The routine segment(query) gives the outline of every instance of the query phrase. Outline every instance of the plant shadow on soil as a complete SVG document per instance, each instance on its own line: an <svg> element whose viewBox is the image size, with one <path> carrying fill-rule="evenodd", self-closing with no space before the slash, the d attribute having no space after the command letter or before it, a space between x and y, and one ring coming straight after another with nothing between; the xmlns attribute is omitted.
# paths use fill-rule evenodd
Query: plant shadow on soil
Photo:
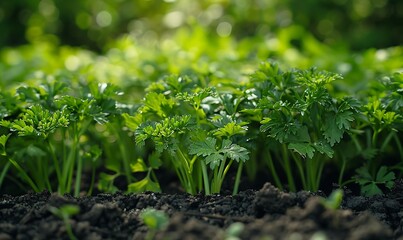
<svg viewBox="0 0 403 240"><path fill-rule="evenodd" d="M79 207L79 213L68 217L68 222L76 239L145 239L149 230L139 216L143 209L152 208L163 211L170 218L166 228L155 233L152 239L403 239L403 181L399 180L392 191L382 196L368 197L356 196L346 189L340 210L325 208L318 195L303 191L295 193L288 193L280 191L268 182L259 190L245 190L234 196L228 194L214 195L190 195L182 193L165 194L148 192L140 194L108 194L100 193L94 196L74 198L69 195L62 196L47 192L33 193L17 196L4 195L0 197L0 240L17 239L69 239L65 222L49 210L53 207L60 208L66 205L75 205ZM241 229L235 238L230 238L228 230L233 223L240 223Z"/></svg>

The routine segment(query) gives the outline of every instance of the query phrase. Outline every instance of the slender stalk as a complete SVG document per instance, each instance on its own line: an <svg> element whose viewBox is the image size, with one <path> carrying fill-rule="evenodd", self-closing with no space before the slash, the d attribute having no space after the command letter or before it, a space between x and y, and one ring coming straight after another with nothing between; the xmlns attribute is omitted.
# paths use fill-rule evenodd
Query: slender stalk
<svg viewBox="0 0 403 240"><path fill-rule="evenodd" d="M118 141L118 145L120 152L122 156L123 166L126 177L127 182L128 184L132 183L131 173L130 162L130 158L129 160L127 149L123 140L123 138L121 132L115 125L111 124L111 128L114 133L118 138L121 141Z"/></svg>
<svg viewBox="0 0 403 240"><path fill-rule="evenodd" d="M95 167L92 167L91 172L91 181L90 186L87 193L88 196L91 196L92 194L95 181Z"/></svg>
<svg viewBox="0 0 403 240"><path fill-rule="evenodd" d="M284 166L288 183L289 185L290 191L291 191L295 192L296 190L295 184L291 168L290 163L289 157L288 155L288 151L285 144L283 144L282 147L283 156Z"/></svg>
<svg viewBox="0 0 403 240"><path fill-rule="evenodd" d="M276 187L277 187L281 190L283 190L283 186L278 175L276 170L274 166L273 160L270 152L268 152L268 158L265 158L266 162L266 163L268 166L275 183Z"/></svg>
<svg viewBox="0 0 403 240"><path fill-rule="evenodd" d="M7 162L4 166L0 174L0 190L2 185L2 184L6 175L11 164L11 162Z"/></svg>
<svg viewBox="0 0 403 240"><path fill-rule="evenodd" d="M178 166L179 169L182 175L182 180L183 180L182 184L185 188L188 193L195 194L196 192L195 187L194 189L194 184L190 168L189 167L187 159L181 150L178 148L176 152L177 152L177 157L179 158L180 162L180 163ZM177 159L173 160L174 161Z"/></svg>
<svg viewBox="0 0 403 240"><path fill-rule="evenodd" d="M242 172L243 166L243 162L240 162L238 166L238 168L235 180L234 187L232 194L232 195L236 195L237 194L239 190L240 180Z"/></svg>
<svg viewBox="0 0 403 240"><path fill-rule="evenodd" d="M40 191L38 187L27 173L27 172L23 170L21 166L15 161L13 159L9 158L9 160L14 167L19 171L22 176L22 177L30 186L35 192L40 192Z"/></svg>
<svg viewBox="0 0 403 240"><path fill-rule="evenodd" d="M217 176L217 179L215 189L214 188L215 193L220 193L221 188L223 180L225 173L226 160L227 158L225 155L224 158L222 162L220 164Z"/></svg>
<svg viewBox="0 0 403 240"><path fill-rule="evenodd" d="M50 183L49 176L49 163L48 158L46 158L46 162L45 164L41 164L43 174L46 187L49 191L49 192L53 192L52 187Z"/></svg>
<svg viewBox="0 0 403 240"><path fill-rule="evenodd" d="M79 194L81 189L81 182L82 172L83 162L77 150L77 161L76 175L75 182L74 195L76 198Z"/></svg>
<svg viewBox="0 0 403 240"><path fill-rule="evenodd" d="M342 183L345 170L346 166L346 157L342 155L341 157L342 161L342 165L341 167L339 176L338 181L338 185L341 186L342 186Z"/></svg>
<svg viewBox="0 0 403 240"><path fill-rule="evenodd" d="M305 175L303 166L300 158L296 156L294 152L291 152L291 155L293 159L296 164L298 171L300 175L301 181L304 189L309 189L306 176ZM309 168L309 164L308 162L306 169L307 172ZM307 173L308 175L309 177L309 173Z"/></svg>
<svg viewBox="0 0 403 240"><path fill-rule="evenodd" d="M394 136L394 139L397 146L399 153L400 156L403 163L403 148L399 138L398 137L396 133Z"/></svg>
<svg viewBox="0 0 403 240"><path fill-rule="evenodd" d="M56 172L56 176L58 181L58 191L59 193L63 193L65 192L64 183L59 164L54 148L51 142L50 142L48 138L46 142L47 142L50 154L51 154L51 158L53 162L54 167Z"/></svg>
<svg viewBox="0 0 403 240"><path fill-rule="evenodd" d="M200 161L200 163L202 170L203 178L205 193L206 195L210 195L211 194L209 182L209 179L207 171L207 167L204 161Z"/></svg>
<svg viewBox="0 0 403 240"><path fill-rule="evenodd" d="M319 188L320 184L323 171L324 165L325 165L323 160L322 162L321 159L317 158L316 161L318 162L317 166L318 165L316 169L317 170L316 173L316 180L314 186L313 191L316 191L315 192L319 190Z"/></svg>
<svg viewBox="0 0 403 240"><path fill-rule="evenodd" d="M64 168L63 180L65 192L62 193L70 192L71 190L72 183L73 179L73 174L75 166L75 157L77 156L77 152L78 140L77 141L78 136L76 134L73 139L73 140L69 155L65 166L63 166Z"/></svg>
<svg viewBox="0 0 403 240"><path fill-rule="evenodd" d="M390 145L389 144L392 138L394 137L395 133L394 131L391 131L387 136L383 142L380 149L381 152L385 151L386 147Z"/></svg>

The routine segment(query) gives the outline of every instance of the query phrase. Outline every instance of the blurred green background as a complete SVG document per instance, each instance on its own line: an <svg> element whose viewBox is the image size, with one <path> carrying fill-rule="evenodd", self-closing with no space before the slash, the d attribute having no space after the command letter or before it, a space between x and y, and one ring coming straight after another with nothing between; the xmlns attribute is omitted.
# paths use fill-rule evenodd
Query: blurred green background
<svg viewBox="0 0 403 240"><path fill-rule="evenodd" d="M237 39L259 35L268 38L278 33L279 29L292 26L299 26L314 36L318 40L331 46L342 46L351 50L361 50L369 48L383 48L400 45L403 41L403 1L399 0L250 0L205 0L199 1L177 0L72 0L2 0L0 4L0 47L13 46L47 40L57 44L82 47L101 52L113 41L123 34L129 34L137 39L149 42L156 41L169 37L180 28L192 27L197 24L222 37L230 35ZM294 39L292 44L298 47L299 39Z"/></svg>
<svg viewBox="0 0 403 240"><path fill-rule="evenodd" d="M85 78L89 81L107 82L115 84L132 93L127 96L134 100L141 98L148 84L170 74L195 74L220 80L243 81L253 72L261 61L272 60L287 68L308 68L313 66L341 74L346 78L338 83L338 87L348 93L353 93L366 88L368 82L397 71L403 71L403 0L397 0L232 0L204 0L198 1L176 0L71 0L5 0L0 2L0 88L13 89L24 83L35 84L46 76L54 78L66 78L73 82Z"/></svg>

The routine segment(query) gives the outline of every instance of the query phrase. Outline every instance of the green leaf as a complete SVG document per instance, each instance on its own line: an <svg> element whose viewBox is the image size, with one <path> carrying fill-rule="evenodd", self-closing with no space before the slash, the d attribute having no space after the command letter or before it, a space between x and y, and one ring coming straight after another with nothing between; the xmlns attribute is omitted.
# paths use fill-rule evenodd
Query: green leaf
<svg viewBox="0 0 403 240"><path fill-rule="evenodd" d="M153 181L152 180L149 176L148 174L145 178L137 182L129 184L128 187L128 192L135 193L141 193L147 191L157 192L161 192L161 190L159 184Z"/></svg>
<svg viewBox="0 0 403 240"><path fill-rule="evenodd" d="M160 158L161 157L159 152L156 151L154 152L148 157L148 161L150 166L150 168L154 169L158 169L162 164L162 162Z"/></svg>
<svg viewBox="0 0 403 240"><path fill-rule="evenodd" d="M160 117L166 117L167 115L167 110L168 110L172 109L175 104L175 101L171 99L167 99L164 95L160 93L151 92L146 95L146 96L144 100L144 105L142 109L140 110L143 112L151 112L156 114Z"/></svg>
<svg viewBox="0 0 403 240"><path fill-rule="evenodd" d="M358 175L354 177L355 181L361 186L361 191L363 195L367 196L371 196L381 194L383 194L382 190L380 189L378 185L382 185L382 184L389 189L391 189L394 185L395 174L392 172L388 172L387 167L384 166L380 167L374 179L369 172L368 168L364 166L356 170L356 171Z"/></svg>
<svg viewBox="0 0 403 240"><path fill-rule="evenodd" d="M209 165L212 170L213 170L220 165L220 163L224 160L224 156L218 152L216 152L207 156L205 159L206 164Z"/></svg>
<svg viewBox="0 0 403 240"><path fill-rule="evenodd" d="M336 120L334 115L330 115L326 117L323 128L323 134L325 138L331 146L334 146L335 143L339 143L341 139L343 136L344 130L339 128L336 123Z"/></svg>
<svg viewBox="0 0 403 240"><path fill-rule="evenodd" d="M0 155L5 156L6 156L6 143L11 134L7 134L9 135L1 135L0 138L0 144L1 146L0 151Z"/></svg>
<svg viewBox="0 0 403 240"><path fill-rule="evenodd" d="M214 136L221 137L225 137L229 138L235 135L245 135L248 128L246 127L248 126L243 126L247 123L238 124L234 122L230 122L223 127L216 130L214 130Z"/></svg>
<svg viewBox="0 0 403 240"><path fill-rule="evenodd" d="M222 144L222 149L219 151L227 155L227 157L236 161L237 162L241 162L239 161L246 162L248 159L249 161L249 152L247 149L236 144L231 144L233 143L229 140L224 140Z"/></svg>
<svg viewBox="0 0 403 240"><path fill-rule="evenodd" d="M383 166L378 170L376 177L376 182L379 183L385 183L393 181L395 178L395 174L393 172L389 172L387 171L387 167Z"/></svg>
<svg viewBox="0 0 403 240"><path fill-rule="evenodd" d="M141 114L138 114L134 116L130 116L129 114L125 113L123 113L122 116L125 122L126 127L128 127L131 131L135 131L143 121L143 118Z"/></svg>
<svg viewBox="0 0 403 240"><path fill-rule="evenodd" d="M303 157L313 158L315 150L315 148L310 145L312 144L308 143L290 143L287 148L293 150L299 154Z"/></svg>
<svg viewBox="0 0 403 240"><path fill-rule="evenodd" d="M361 193L366 196L370 196L379 195L383 194L382 190L379 188L375 182L370 182L370 183L365 185L361 187Z"/></svg>
<svg viewBox="0 0 403 240"><path fill-rule="evenodd" d="M321 141L313 143L313 146L317 151L323 154L326 154L329 158L333 158L334 151L333 150L328 143Z"/></svg>
<svg viewBox="0 0 403 240"><path fill-rule="evenodd" d="M131 169L133 173L140 172L144 172L148 171L148 168L143 160L144 159L138 158L136 162L134 164L130 164Z"/></svg>
<svg viewBox="0 0 403 240"><path fill-rule="evenodd" d="M98 189L101 191L113 193L117 192L119 189L115 186L114 185L114 180L120 175L118 174L112 174L100 173L99 178L98 185Z"/></svg>
<svg viewBox="0 0 403 240"><path fill-rule="evenodd" d="M357 169L356 168L356 173L358 174L360 178L358 180L360 181L360 185L362 183L365 183L372 180L372 177L369 172L367 167L361 167Z"/></svg>
<svg viewBox="0 0 403 240"><path fill-rule="evenodd" d="M203 141L194 142L190 145L189 149L189 153L193 155L201 156L205 157L209 155L213 154L217 152L216 147L216 139L214 138L208 137Z"/></svg>
<svg viewBox="0 0 403 240"><path fill-rule="evenodd" d="M140 213L140 217L150 230L163 230L167 226L169 222L169 218L168 217L164 212L149 208L147 208Z"/></svg>
<svg viewBox="0 0 403 240"><path fill-rule="evenodd" d="M367 148L363 150L360 153L362 157L366 160L370 160L375 158L377 155L379 151L379 149L375 148Z"/></svg>
<svg viewBox="0 0 403 240"><path fill-rule="evenodd" d="M350 121L351 122L354 121L353 112L349 111L343 111L345 112L340 112L336 114L336 123L338 127L338 128L343 130L346 129L346 130L350 129L351 125Z"/></svg>

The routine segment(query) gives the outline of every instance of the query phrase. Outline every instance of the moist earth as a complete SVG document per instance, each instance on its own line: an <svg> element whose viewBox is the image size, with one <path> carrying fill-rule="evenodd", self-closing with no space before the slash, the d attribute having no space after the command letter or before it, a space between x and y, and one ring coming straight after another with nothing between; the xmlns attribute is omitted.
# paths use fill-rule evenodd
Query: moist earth
<svg viewBox="0 0 403 240"><path fill-rule="evenodd" d="M69 239L66 222L70 225L75 238L80 239L224 239L288 239L292 240L309 239L396 239L403 240L403 181L399 180L392 191L380 196L370 197L356 196L346 189L340 209L330 209L323 205L323 194L302 191L295 193L282 192L268 182L259 190L245 190L234 196L227 194L205 196L200 194L194 196L183 193L168 194L147 192L140 194L102 194L75 198L69 195L60 195L47 192L26 194L19 196L4 195L0 197L0 240L19 239ZM170 220L164 229L153 231L146 226L140 215L145 208L152 208L164 212ZM65 222L49 210L53 207L60 208L68 203L79 207L80 212L69 217Z"/></svg>

